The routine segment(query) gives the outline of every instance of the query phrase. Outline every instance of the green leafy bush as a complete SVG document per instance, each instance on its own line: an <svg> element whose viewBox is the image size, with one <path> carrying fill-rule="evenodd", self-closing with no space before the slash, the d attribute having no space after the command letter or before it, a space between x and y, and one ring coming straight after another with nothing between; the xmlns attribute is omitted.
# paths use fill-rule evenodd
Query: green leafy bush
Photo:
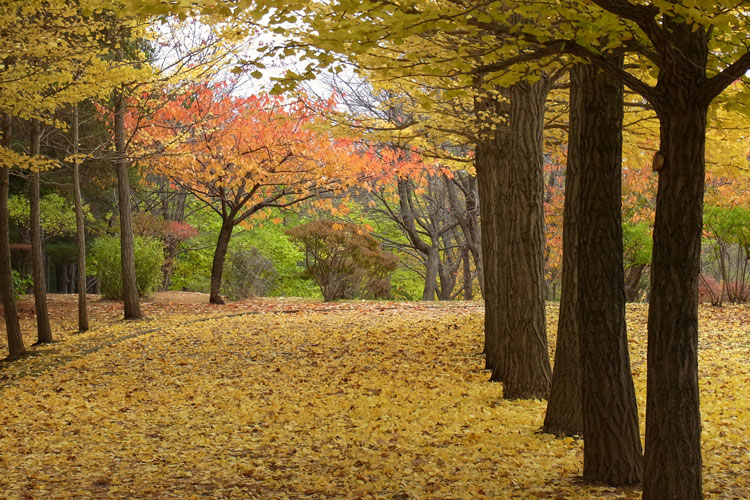
<svg viewBox="0 0 750 500"><path fill-rule="evenodd" d="M91 272L96 274L99 280L101 292L105 298L114 299L121 298L123 294L122 282L120 238L112 236L96 238L92 246L89 262ZM160 286L162 279L162 266L164 261L163 244L157 239L147 237L135 236L135 255L136 277L139 296L146 296L152 293Z"/></svg>
<svg viewBox="0 0 750 500"><path fill-rule="evenodd" d="M305 254L305 267L318 285L326 301L357 298L391 298L390 276L398 264L398 258L394 255L383 251L378 241L356 225L331 221L317 220L288 230L287 234L300 244Z"/></svg>
<svg viewBox="0 0 750 500"><path fill-rule="evenodd" d="M750 298L750 210L740 206L728 207L706 206L704 213L704 240L706 251L702 257L702 263L704 271L721 280L721 293L718 299L712 297L712 302L719 306L724 298L735 303L747 302Z"/></svg>
<svg viewBox="0 0 750 500"><path fill-rule="evenodd" d="M250 248L231 251L227 257L222 283L222 293L230 299L240 299L255 296L266 296L275 287L278 279L278 274L272 261L263 256L257 248L249 247Z"/></svg>
<svg viewBox="0 0 750 500"><path fill-rule="evenodd" d="M20 296L26 292L29 288L33 286L33 279L31 275L23 275L19 272L15 270L12 270L12 278L15 297L17 301Z"/></svg>

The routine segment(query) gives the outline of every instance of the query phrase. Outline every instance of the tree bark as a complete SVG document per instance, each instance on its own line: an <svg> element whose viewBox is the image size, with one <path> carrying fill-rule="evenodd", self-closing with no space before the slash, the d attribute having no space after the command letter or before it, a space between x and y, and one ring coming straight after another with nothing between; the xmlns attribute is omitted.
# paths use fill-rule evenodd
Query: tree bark
<svg viewBox="0 0 750 500"><path fill-rule="evenodd" d="M657 86L662 98L655 106L660 122L661 152L666 160L659 172L654 229L648 326L647 392L644 500L669 499L696 500L702 498L701 472L702 464L700 442L701 424L698 379L698 282L700 269L703 199L705 176L705 138L708 104L699 97L706 74L691 67L662 71ZM686 25L670 26L687 54L695 54L694 67L704 67L707 51L704 40Z"/></svg>
<svg viewBox="0 0 750 500"><path fill-rule="evenodd" d="M483 278L484 288L483 295L485 307L484 330L484 341L485 369L492 369L499 354L497 350L499 342L497 335L500 330L500 310L498 304L499 293L498 270L500 266L498 261L499 255L498 249L499 239L499 219L495 216L496 200L496 194L499 190L498 184L501 180L498 174L499 154L487 132L480 136L475 147L475 161L478 181L479 203L481 222L481 241L483 264ZM477 110L485 111L485 105Z"/></svg>
<svg viewBox="0 0 750 500"><path fill-rule="evenodd" d="M46 287L44 259L42 245L42 235L40 215L40 173L38 169L30 173L29 193L30 211L30 237L32 264L33 287L35 304L37 329L37 344L49 343L53 341L46 299ZM38 121L32 120L31 125L31 154L32 158L40 155L41 139L41 127Z"/></svg>
<svg viewBox="0 0 750 500"><path fill-rule="evenodd" d="M621 186L623 87L621 82L593 66L578 64L571 71L571 107L569 161L578 163L577 168L581 175L580 186L578 264L578 299L583 387L584 441L584 479L593 482L617 485L640 483L643 463L634 386L631 373L626 330L621 207ZM612 57L612 63L622 67L622 57Z"/></svg>
<svg viewBox="0 0 750 500"><path fill-rule="evenodd" d="M469 243L462 249L462 261L463 267L462 271L463 275L463 296L464 300L473 300L473 278L471 268L471 258L470 256Z"/></svg>
<svg viewBox="0 0 750 500"><path fill-rule="evenodd" d="M25 353L25 347L23 341L16 307L15 294L12 277L12 270L9 240L9 218L8 207L10 166L0 166L0 297L3 305L9 353L6 360L15 360ZM2 119L2 132L1 145L5 148L9 148L11 143L12 118L5 115L0 115Z"/></svg>
<svg viewBox="0 0 750 500"><path fill-rule="evenodd" d="M640 288L640 281L644 271L648 265L644 264L638 264L628 268L625 277L625 290L627 302L633 302L639 300Z"/></svg>
<svg viewBox="0 0 750 500"><path fill-rule="evenodd" d="M211 271L210 286L210 293L209 302L213 304L223 304L225 303L221 295L221 288L223 269L234 225L232 220L225 218L222 223L220 230L216 247L214 254Z"/></svg>
<svg viewBox="0 0 750 500"><path fill-rule="evenodd" d="M114 123L116 158L115 163L118 185L118 198L120 221L123 294L124 316L125 320L140 319L142 315L140 305L136 278L134 248L134 238L132 225L129 174L126 150L125 125L125 116L126 108L124 95L121 90L116 90L113 95L114 107Z"/></svg>
<svg viewBox="0 0 750 500"><path fill-rule="evenodd" d="M546 97L549 90L549 79L543 77L535 83L521 82L506 89L509 100L508 126L498 126L496 141L501 161L499 168L502 181L496 184L500 189L492 201L496 204L495 215L499 221L498 264L499 298L497 306L501 317L497 336L499 340L491 379L504 382L503 397L507 399L523 399L546 398L549 392L551 374L546 335L544 290L544 194L542 137Z"/></svg>
<svg viewBox="0 0 750 500"><path fill-rule="evenodd" d="M578 311L578 263L577 259L580 194L580 182L579 161L571 161L571 154L574 158L578 151L569 147L567 168L565 174L563 228L563 239L561 293L557 330L557 341L551 387L543 428L543 432L559 435L574 435L583 433L583 408Z"/></svg>
<svg viewBox="0 0 750 500"><path fill-rule="evenodd" d="M424 301L434 301L437 291L437 280L439 268L439 256L438 249L433 246L429 246L425 248L427 251L425 255L425 282L422 299Z"/></svg>
<svg viewBox="0 0 750 500"><path fill-rule="evenodd" d="M89 324L87 304L86 265L86 252L85 223L82 198L80 184L80 164L78 159L74 157L73 162L73 185L76 222L77 262L76 266L78 289L78 318L79 332L83 332L89 330ZM72 134L73 154L76 155L79 151L79 113L78 106L76 103L73 107L73 113L71 127Z"/></svg>

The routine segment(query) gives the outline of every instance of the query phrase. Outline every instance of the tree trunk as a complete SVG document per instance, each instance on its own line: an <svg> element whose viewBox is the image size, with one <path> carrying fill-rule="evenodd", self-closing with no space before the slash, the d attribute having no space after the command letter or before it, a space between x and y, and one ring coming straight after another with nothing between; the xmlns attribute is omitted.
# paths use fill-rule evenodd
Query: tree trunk
<svg viewBox="0 0 750 500"><path fill-rule="evenodd" d="M434 301L437 290L437 280L439 268L439 253L437 247L432 246L427 249L427 252L425 258L426 262L425 267L426 267L425 282L422 299L424 301Z"/></svg>
<svg viewBox="0 0 750 500"><path fill-rule="evenodd" d="M212 263L210 283L210 295L209 302L213 304L223 304L225 303L221 295L221 288L223 269L234 225L232 220L225 218L222 223Z"/></svg>
<svg viewBox="0 0 750 500"><path fill-rule="evenodd" d="M162 271L163 275L162 291L168 291L171 285L171 279L174 269L174 262L177 256L178 249L180 241L176 238L169 238L165 246L165 259ZM173 213L169 214L168 207L165 207L163 213L165 220L169 219L180 222L184 221L184 216L187 193L181 190L174 195L177 197L175 209Z"/></svg>
<svg viewBox="0 0 750 500"><path fill-rule="evenodd" d="M11 259L9 241L9 218L8 207L10 166L0 166L0 297L3 306L9 353L6 360L14 360L26 352L22 337L16 306L12 275ZM11 134L12 118L5 115L0 115L2 119L2 138L0 138L2 147L9 148L11 143Z"/></svg>
<svg viewBox="0 0 750 500"><path fill-rule="evenodd" d="M578 169L580 161L573 161L579 152L571 146L568 151L568 161L565 176L563 225L562 286L557 329L557 341L551 387L543 428L543 432L559 435L583 434L583 410L578 309L578 263L577 259L580 193L580 173Z"/></svg>
<svg viewBox="0 0 750 500"><path fill-rule="evenodd" d="M79 332L87 331L89 327L87 304L86 257L85 223L80 185L80 167L79 160L74 157L73 162L73 184L76 221L77 265L76 265L78 288L78 318ZM79 151L79 119L78 104L73 105L73 114L71 127L72 131L73 154L76 155Z"/></svg>
<svg viewBox="0 0 750 500"><path fill-rule="evenodd" d="M507 399L523 399L544 398L548 397L551 374L546 335L544 290L544 194L542 137L546 97L549 90L549 79L543 77L535 83L521 82L507 89L510 109L507 126L498 127L497 145L501 160L499 191L491 202L496 203L495 215L499 220L499 297L500 331L497 336L500 341L493 364L492 379L504 382L503 397Z"/></svg>
<svg viewBox="0 0 750 500"><path fill-rule="evenodd" d="M116 158L115 163L118 185L118 196L121 236L121 251L124 316L125 320L140 319L142 315L140 305L136 278L134 248L134 239L131 214L130 188L128 165L126 152L125 123L125 114L126 110L125 97L120 90L114 92L113 98L114 102L114 123Z"/></svg>
<svg viewBox="0 0 750 500"><path fill-rule="evenodd" d="M638 300L640 292L640 281L644 271L648 265L645 264L638 264L628 268L625 277L625 284L626 302L633 302Z"/></svg>
<svg viewBox="0 0 750 500"><path fill-rule="evenodd" d="M695 500L702 498L700 433L701 427L698 380L698 282L700 262L705 164L705 137L707 106L680 88L678 82L672 82L670 105L656 108L661 122L661 150L665 160L659 176L654 230L648 327L647 398L645 452L644 500L670 499Z"/></svg>
<svg viewBox="0 0 750 500"><path fill-rule="evenodd" d="M569 162L579 162L576 167L580 174L580 216L578 254L578 299L583 387L584 445L584 480L616 485L640 483L643 463L634 386L631 373L626 330L621 207L621 185L623 90L622 83L593 66L578 64L571 71L571 106ZM622 66L622 57L612 58L613 63Z"/></svg>
<svg viewBox="0 0 750 500"><path fill-rule="evenodd" d="M42 247L42 234L40 216L40 174L37 170L30 173L29 195L30 207L30 238L32 262L32 273L34 285L34 294L37 328L37 344L52 343L52 335L46 299L46 287L44 257ZM41 129L39 121L31 120L31 157L40 156Z"/></svg>
<svg viewBox="0 0 750 500"><path fill-rule="evenodd" d="M468 241L462 250L463 278L463 286L464 290L463 295L464 300L473 300L473 280L471 268L471 260L469 248L469 244Z"/></svg>
<svg viewBox="0 0 750 500"><path fill-rule="evenodd" d="M498 270L500 268L498 247L500 234L499 227L500 220L495 216L496 200L496 194L499 190L498 184L501 180L498 174L499 170L498 166L499 162L498 153L491 139L483 135L477 142L475 149L475 161L478 181L479 203L481 222L481 240L483 264L483 279L484 286L483 295L485 307L484 330L484 341L485 369L492 369L495 361L501 355L497 351L500 342L497 336L499 332L500 310L498 305L499 293Z"/></svg>
<svg viewBox="0 0 750 500"><path fill-rule="evenodd" d="M469 176L468 181L468 195L466 199L466 208L468 223L468 233L466 237L475 264L480 291L484 296L484 267L481 242L481 229L478 223L479 211L479 193L476 176Z"/></svg>
<svg viewBox="0 0 750 500"><path fill-rule="evenodd" d="M68 294L68 272L67 265L63 263L56 263L54 266L55 270L56 282L56 290L58 294Z"/></svg>

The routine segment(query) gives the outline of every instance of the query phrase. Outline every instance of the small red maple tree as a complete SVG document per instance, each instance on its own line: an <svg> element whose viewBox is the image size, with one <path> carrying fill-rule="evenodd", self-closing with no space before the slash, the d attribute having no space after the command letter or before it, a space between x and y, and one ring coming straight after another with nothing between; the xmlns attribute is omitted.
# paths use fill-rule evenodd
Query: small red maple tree
<svg viewBox="0 0 750 500"><path fill-rule="evenodd" d="M139 131L135 141L144 149L159 151L158 155L144 156L151 172L168 177L220 215L222 223L215 251L211 273L210 303L223 303L220 293L223 267L233 228L246 221L254 214L273 208L284 208L327 194L341 193L375 173L379 163L353 139L331 136L322 124L322 117L335 103L333 99L323 102L300 97L290 100L265 94L243 97L232 95L228 84L198 84L163 105Z"/></svg>

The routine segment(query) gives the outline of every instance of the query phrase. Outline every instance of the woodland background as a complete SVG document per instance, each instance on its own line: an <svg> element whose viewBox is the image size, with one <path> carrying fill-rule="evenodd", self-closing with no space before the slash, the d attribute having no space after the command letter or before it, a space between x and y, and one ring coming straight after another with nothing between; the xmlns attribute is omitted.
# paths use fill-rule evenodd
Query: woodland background
<svg viewBox="0 0 750 500"><path fill-rule="evenodd" d="M699 336L699 302L731 307L742 318L750 292L750 186L748 13L742 2L596 0L543 5L512 2L293 2L236 1L71 3L61 2L9 2L0 15L3 48L0 54L0 285L6 329L10 380L37 363L34 357L62 336L49 293L76 294L77 331L90 331L89 311L101 311L100 296L121 303L125 328L143 320L149 297L160 291L201 292L211 308L244 304L242 314L264 314L259 297L302 298L420 301L484 300L480 331L483 366L502 387L503 401L548 401L542 430L560 436L584 436L583 480L620 487L643 483L643 498L701 498L703 492L699 371L700 342L726 327L712 324ZM209 350L186 348L170 358L179 367L225 341L188 331L185 337ZM644 388L633 383L634 364L647 363L645 441L639 432ZM366 477L354 496L403 494ZM722 346L745 352L733 329ZM292 352L316 340L294 333ZM304 495L332 495L336 489L304 487ZM638 321L648 325L637 341L627 335ZM649 351L631 364L631 342ZM37 349L27 350L29 328L36 331ZM405 380L396 369L380 374L387 380ZM412 343L385 357L407 356ZM422 491L441 492L441 485L420 484ZM559 302L559 314L548 320L550 304ZM334 345L324 344L322 357L337 353ZM216 328L242 336L229 322ZM731 382L746 388L744 372ZM452 319L435 327L450 331ZM107 478L92 484L110 488ZM32 309L34 327L24 320Z"/></svg>

